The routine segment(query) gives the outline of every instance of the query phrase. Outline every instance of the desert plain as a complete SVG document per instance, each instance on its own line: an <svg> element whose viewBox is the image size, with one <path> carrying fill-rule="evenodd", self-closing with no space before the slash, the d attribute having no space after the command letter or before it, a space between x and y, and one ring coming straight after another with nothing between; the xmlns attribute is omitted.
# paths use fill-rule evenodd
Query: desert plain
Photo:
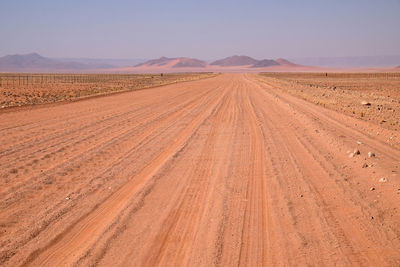
<svg viewBox="0 0 400 267"><path fill-rule="evenodd" d="M109 78L62 80L52 83L40 81L25 85L20 80L0 87L0 266L323 266L400 266L400 73L235 73L213 74L199 74L119 76Z"/></svg>

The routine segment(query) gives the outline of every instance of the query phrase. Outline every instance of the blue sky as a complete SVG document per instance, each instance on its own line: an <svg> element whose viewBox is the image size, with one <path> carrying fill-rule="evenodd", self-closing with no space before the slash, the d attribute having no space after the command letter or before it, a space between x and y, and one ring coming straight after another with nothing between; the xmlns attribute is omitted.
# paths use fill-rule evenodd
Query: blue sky
<svg viewBox="0 0 400 267"><path fill-rule="evenodd" d="M102 0L92 1L8 0L0 0L0 56L7 54L37 52L45 56L56 57L131 58L153 58L163 56L189 56L208 60L238 54L243 54L259 58L337 56L400 55L400 0L373 1L369 0L327 1L295 0L277 1L234 0L210 1L173 0L167 1L127 1L123 0L107 1Z"/></svg>

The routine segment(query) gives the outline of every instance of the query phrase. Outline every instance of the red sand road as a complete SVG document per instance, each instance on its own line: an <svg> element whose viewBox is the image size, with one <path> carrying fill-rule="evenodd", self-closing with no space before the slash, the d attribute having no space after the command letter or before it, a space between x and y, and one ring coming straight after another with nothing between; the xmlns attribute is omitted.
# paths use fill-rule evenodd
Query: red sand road
<svg viewBox="0 0 400 267"><path fill-rule="evenodd" d="M69 103L0 113L0 266L88 266L196 266L343 265L400 266L400 176L400 152L387 144L384 134L374 137L368 135L362 130L368 127L384 133L384 129L324 108L286 94L260 81L255 74L224 74L213 78ZM357 147L361 155L349 159L347 152ZM377 157L367 158L367 151L374 151ZM387 182L378 182L384 176ZM369 168L361 168L365 162Z"/></svg>

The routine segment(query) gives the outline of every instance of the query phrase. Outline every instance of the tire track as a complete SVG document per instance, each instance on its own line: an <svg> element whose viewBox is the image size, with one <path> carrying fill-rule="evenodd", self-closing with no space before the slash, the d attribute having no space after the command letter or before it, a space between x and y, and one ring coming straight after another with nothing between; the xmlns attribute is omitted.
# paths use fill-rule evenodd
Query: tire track
<svg viewBox="0 0 400 267"><path fill-rule="evenodd" d="M395 169L400 152L357 128L358 121L339 114L308 103L262 83L252 74L225 74L209 80L168 86L164 88L90 100L51 108L56 113L46 115L50 120L40 119L40 111L32 118L23 118L18 128L5 130L7 139L15 129L25 129L27 133L18 133L14 153L1 158L3 165L26 166L32 160L54 152L54 158L31 164L24 177L22 171L8 177L10 183L0 196L0 264L7 266L128 266L192 266L355 265L396 266L400 264L400 213L396 189L400 184ZM369 149L377 152L377 158L365 159L361 156L349 159L345 152L358 140L363 142L362 151ZM73 107L82 110L92 110L91 114L74 113L76 118L66 111ZM9 120L26 113L19 111L0 115ZM50 176L56 179L57 183L41 185ZM388 183L377 184L377 177L388 177ZM14 147L0 136L0 143L9 148ZM372 163L374 168L360 168L363 162ZM105 108L93 110L91 106L102 104ZM41 173L35 172L41 168L45 170Z"/></svg>
<svg viewBox="0 0 400 267"><path fill-rule="evenodd" d="M248 175L249 182L247 196L248 200L248 204L245 211L244 224L242 235L242 245L240 250L239 261L239 266L253 266L264 263L268 257L269 236L268 229L269 226L267 213L269 212L267 197L267 187L265 174L266 170L265 165L264 138L260 128L261 123L258 119L255 113L254 106L249 95L250 93L247 85L243 85L243 90L245 90L245 97L244 112L249 115L249 120L253 141L250 148L251 154L250 163L251 161L250 171Z"/></svg>
<svg viewBox="0 0 400 267"><path fill-rule="evenodd" d="M107 164L105 170L93 176L87 183L88 184L107 176L108 171L118 172L118 169L126 168L137 150L138 146L147 146L144 142L158 137L154 135L150 137L156 129L158 130L163 129L160 134L161 134L174 125L174 121L178 119L182 119L186 117L190 118L193 116L192 112L196 110L196 112L209 102L210 96L208 91L206 94L196 100L195 102L191 101L183 108L167 113L167 116L158 117L157 123L151 122L150 126L146 125L148 129L135 136L134 140L135 144L130 143L128 146L125 145L129 150L112 162ZM19 245L22 245L38 235L43 231L55 220L60 220L60 207L62 208L65 202L62 199L60 203L54 204L52 209L45 212L53 215L37 229L31 229L35 232L35 236L29 235L28 239ZM90 191L80 192L82 188L78 188L76 192L70 192L70 195L74 195L74 199L79 202L82 197L88 198L89 195L94 193L97 191L97 187L88 186L94 190ZM88 157L88 163L84 164L86 160L80 155L73 161L85 166L87 169L91 169L89 164L94 163L98 164L101 159L97 159L92 156ZM128 135L127 137L122 136L118 136L111 140L113 143L118 142L120 143L126 139L128 140L132 138ZM7 202L7 210L13 211L13 207L20 202L16 202L13 206L11 202ZM70 210L75 206L70 206L62 209L62 214L64 214L69 210ZM106 152L104 147L96 148L96 151ZM33 184L35 179L31 179ZM20 189L20 194L24 193ZM60 169L64 169L67 167L65 166ZM37 179L42 178L39 175Z"/></svg>
<svg viewBox="0 0 400 267"><path fill-rule="evenodd" d="M370 204L363 200L357 192L357 190L344 190L343 182L337 179L331 179L334 177L342 177L342 181L344 175L338 171L339 167L329 167L329 162L326 163L317 156L325 152L316 148L315 144L320 143L319 139L310 141L311 134L309 132L301 136L295 129L292 132L279 130L276 125L284 125L283 128L288 129L296 126L290 126L289 122L294 122L292 115L285 115L283 121L274 120L284 113L282 109L277 110L278 105L270 105L268 109L264 107L265 128L271 130L270 135L274 136L274 133L280 132L280 139L270 143L279 144L284 147L288 144L287 154L291 156L293 162L299 175L310 188L313 196L313 200L320 202L316 207L332 207L339 206L336 196L340 199L347 201L348 208L354 211L343 211L335 209L331 210L326 209L322 210L325 225L322 229L330 229L330 236L335 235L338 241L336 242L342 249L345 248L341 253L345 254L336 261L341 263L347 256L349 263L355 264L372 265L384 262L388 260L382 257L381 250L375 244L379 241L370 237L379 236L385 233L379 231L376 227L371 225L370 217L371 211ZM359 251L356 244L364 244L370 248L366 252ZM388 246L387 255L398 245L393 243ZM318 177L326 177L323 185L318 181ZM307 125L303 124L295 128L307 129ZM302 154L303 156L296 159L296 154ZM321 240L330 240L327 236ZM259 95L256 99L263 99ZM360 213L359 207L362 207L362 212ZM354 214L349 218L347 214ZM386 246L383 242L380 246ZM309 216L313 218L318 218L315 216ZM295 109L297 112L302 109ZM360 217L365 219L360 221ZM396 234L391 234L392 238ZM355 214L361 214L356 217ZM330 121L325 124L329 125ZM264 106L260 104L257 106Z"/></svg>
<svg viewBox="0 0 400 267"><path fill-rule="evenodd" d="M30 183L34 183L44 175L49 176L54 175L56 170L63 170L68 169L72 162L82 162L82 159L86 157L94 157L90 155L101 152L103 153L109 148L128 139L133 137L142 128L149 127L152 125L157 125L165 118L178 112L182 112L184 110L193 108L195 103L205 98L210 91L207 92L195 99L185 102L176 108L171 109L166 113L160 115L156 113L142 121L138 122L134 128L130 124L124 125L130 118L122 120L120 118L119 122L105 128L101 128L96 132L88 136L80 134L76 137L81 139L75 142L73 138L62 138L63 142L52 145L49 145L42 150L40 148L31 153L36 154L42 153L46 154L36 164L40 164L47 155L51 155L52 161L56 160L54 153L49 152L48 148L58 149L57 152L65 152L59 155L61 162L55 163L53 162L49 169L43 169L39 175L35 176L26 176L27 178L19 181L19 183L14 184L12 188L8 188L8 191L12 193L17 190L22 186L27 187ZM18 161L22 164L26 164L26 159L17 159L13 161ZM67 154L67 149L64 144L75 150ZM4 166L13 166L14 169L18 167L12 164L14 163L5 163ZM96 140L103 142L91 144L84 141L98 141ZM3 193L0 189L0 197L6 198ZM32 154L29 154L24 158L31 158ZM106 131L111 129L116 128L114 135L114 131ZM78 150L80 146L82 146L82 151ZM36 165L29 166L34 169ZM28 183L26 179L31 179Z"/></svg>
<svg viewBox="0 0 400 267"><path fill-rule="evenodd" d="M67 262L73 262L76 257L81 254L91 246L93 238L100 235L102 231L106 228L120 211L124 208L124 204L145 184L147 180L157 173L157 172L166 162L173 155L183 146L185 142L195 130L212 112L216 105L221 100L221 96L209 104L204 107L205 111L193 119L192 121L180 135L175 138L174 142L133 178L131 178L131 181L112 195L93 212L76 224L59 238L55 243L38 253L34 253L25 264L36 265L54 265L64 264ZM79 247L82 252L78 253L75 249Z"/></svg>
<svg viewBox="0 0 400 267"><path fill-rule="evenodd" d="M187 257L190 251L190 241L195 240L195 231L198 227L199 222L204 209L206 194L213 182L211 179L213 166L215 159L214 153L217 138L220 133L221 122L223 118L227 113L227 108L231 105L232 97L232 92L229 92L221 101L219 106L213 115L210 130L200 156L198 160L199 162L190 174L190 181L182 195L176 204L177 208L168 216L162 224L164 229L157 235L156 240L152 241L153 245L148 251L147 260L143 265L146 266L162 266L170 262L179 262L183 265L187 265L188 258ZM171 251L170 248L171 244L176 244L175 240L179 240L179 247Z"/></svg>

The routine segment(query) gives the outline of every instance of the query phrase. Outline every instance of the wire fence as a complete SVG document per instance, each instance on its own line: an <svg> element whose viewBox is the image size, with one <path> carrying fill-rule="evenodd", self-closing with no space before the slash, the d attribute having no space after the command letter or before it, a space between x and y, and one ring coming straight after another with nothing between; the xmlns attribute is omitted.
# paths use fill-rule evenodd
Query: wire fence
<svg viewBox="0 0 400 267"><path fill-rule="evenodd" d="M148 78L152 78L155 76L162 76L163 74L152 75L132 74L26 74L4 73L0 73L0 87L17 86L30 85L49 84L72 83L70 84L79 83L94 83L114 81L119 81L136 80L139 78L144 79Z"/></svg>
<svg viewBox="0 0 400 267"><path fill-rule="evenodd" d="M400 79L400 72L385 72L363 73L338 73L320 72L316 73L310 72L274 72L264 72L266 73L262 73L262 75L270 77L282 78L287 77L298 77L300 76L310 78L319 78L323 77L334 78L370 78L393 79Z"/></svg>

